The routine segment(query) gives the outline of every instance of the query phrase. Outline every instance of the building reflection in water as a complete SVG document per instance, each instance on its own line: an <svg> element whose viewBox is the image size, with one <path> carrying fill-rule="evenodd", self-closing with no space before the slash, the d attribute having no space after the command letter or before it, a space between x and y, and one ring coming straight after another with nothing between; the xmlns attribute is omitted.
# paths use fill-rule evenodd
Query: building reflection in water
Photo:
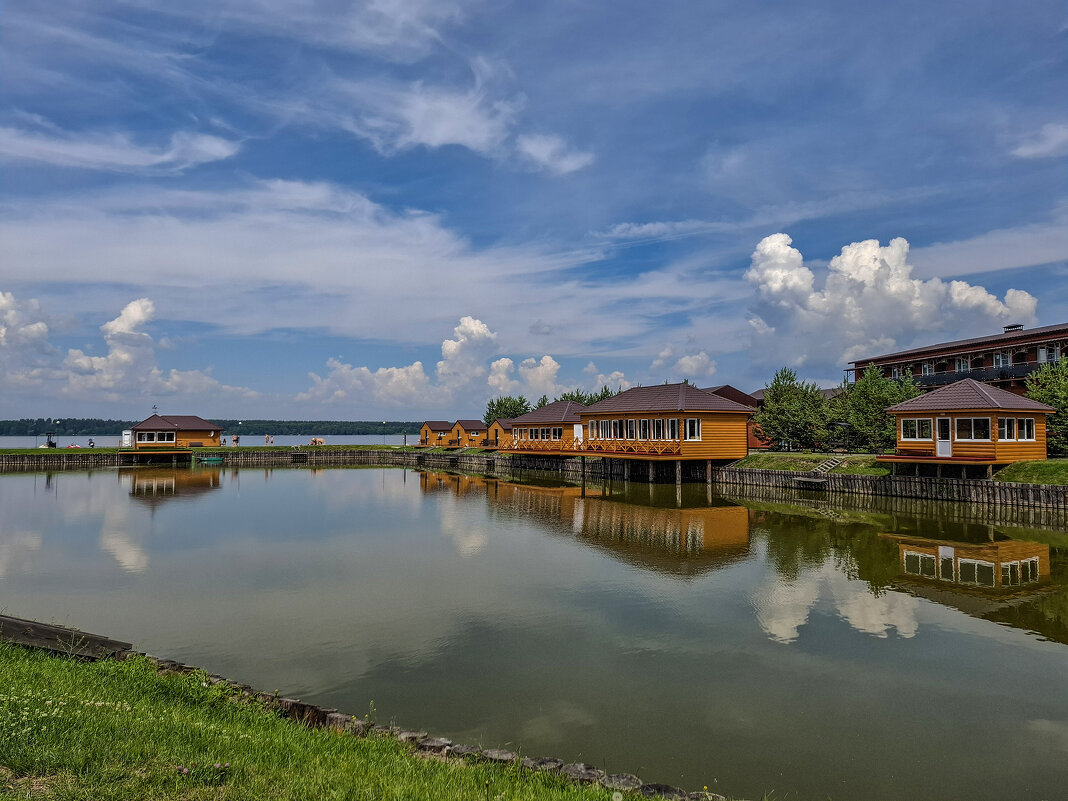
<svg viewBox="0 0 1068 801"><path fill-rule="evenodd" d="M119 468L119 482L130 487L129 494L135 501L147 505L153 509L170 500L177 499L189 500L222 487L221 470L217 468L186 468L182 469L168 468Z"/></svg>
<svg viewBox="0 0 1068 801"><path fill-rule="evenodd" d="M749 509L733 503L695 508L668 508L620 501L589 494L575 486L542 486L446 473L422 472L419 486L428 494L445 492L460 497L484 494L493 514L536 520L550 532L569 535L584 543L637 566L677 576L697 575L744 558L749 552Z"/></svg>

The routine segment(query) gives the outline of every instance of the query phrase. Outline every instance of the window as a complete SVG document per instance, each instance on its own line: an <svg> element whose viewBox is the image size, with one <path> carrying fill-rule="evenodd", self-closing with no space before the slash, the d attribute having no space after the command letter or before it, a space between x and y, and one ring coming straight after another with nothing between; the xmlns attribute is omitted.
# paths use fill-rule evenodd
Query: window
<svg viewBox="0 0 1068 801"><path fill-rule="evenodd" d="M653 419L653 440L660 440L664 439L664 421L661 419Z"/></svg>
<svg viewBox="0 0 1068 801"><path fill-rule="evenodd" d="M155 432L138 432L137 437L137 442L155 442Z"/></svg>
<svg viewBox="0 0 1068 801"><path fill-rule="evenodd" d="M668 440L679 440L679 420L676 418L672 418L668 420Z"/></svg>
<svg viewBox="0 0 1068 801"><path fill-rule="evenodd" d="M967 440L990 441L990 418L956 418L956 440Z"/></svg>
<svg viewBox="0 0 1068 801"><path fill-rule="evenodd" d="M597 438L597 421L591 420L588 425L588 435L591 440Z"/></svg>
<svg viewBox="0 0 1068 801"><path fill-rule="evenodd" d="M899 379L902 375L900 367L896 366L891 368L891 378L895 379Z"/></svg>
<svg viewBox="0 0 1068 801"><path fill-rule="evenodd" d="M1056 345L1050 344L1039 348L1038 349L1037 358L1038 362L1054 362L1058 361L1060 353L1060 348Z"/></svg>
<svg viewBox="0 0 1068 801"><path fill-rule="evenodd" d="M1016 440L1016 418L998 418L998 440Z"/></svg>
<svg viewBox="0 0 1068 801"><path fill-rule="evenodd" d="M1019 418L1016 420L1017 432L1017 439L1024 441L1035 441L1035 423L1034 418Z"/></svg>
<svg viewBox="0 0 1068 801"><path fill-rule="evenodd" d="M631 440L635 439L636 433L636 420L629 419L625 421L625 430L626 438Z"/></svg>
<svg viewBox="0 0 1068 801"><path fill-rule="evenodd" d="M958 563L960 583L990 587L994 587L994 564L990 562L961 559Z"/></svg>
<svg viewBox="0 0 1068 801"><path fill-rule="evenodd" d="M701 422L700 418L686 418L685 436L686 440L701 440Z"/></svg>
<svg viewBox="0 0 1068 801"><path fill-rule="evenodd" d="M966 357L958 357L956 360L956 372L969 372L971 368L970 360Z"/></svg>
<svg viewBox="0 0 1068 801"><path fill-rule="evenodd" d="M650 436L650 421L647 419L639 420L639 431L638 438L644 440L648 440Z"/></svg>
<svg viewBox="0 0 1068 801"><path fill-rule="evenodd" d="M611 436L611 421L606 420L602 420L600 423L600 435L602 439L609 439Z"/></svg>
<svg viewBox="0 0 1068 801"><path fill-rule="evenodd" d="M930 362L923 362L921 368L921 374L925 376L934 375L934 364Z"/></svg>
<svg viewBox="0 0 1068 801"><path fill-rule="evenodd" d="M906 551L904 558L904 569L906 573L927 578L936 578L936 560L934 555L915 552Z"/></svg>
<svg viewBox="0 0 1068 801"><path fill-rule="evenodd" d="M946 581L953 581L954 577L954 571L953 558L949 556L940 556L939 561L939 578Z"/></svg>
<svg viewBox="0 0 1068 801"><path fill-rule="evenodd" d="M165 442L176 442L176 436L175 432L160 432L158 435L158 441Z"/></svg>
<svg viewBox="0 0 1068 801"><path fill-rule="evenodd" d="M1009 353L1002 351L993 353L993 366L996 368L1001 368L1011 366L1011 357Z"/></svg>
<svg viewBox="0 0 1068 801"><path fill-rule="evenodd" d="M553 427L551 431L551 435L553 440L561 440L563 431L562 427Z"/></svg>
<svg viewBox="0 0 1068 801"><path fill-rule="evenodd" d="M932 440L932 419L928 418L903 418L901 422L901 438L904 440Z"/></svg>

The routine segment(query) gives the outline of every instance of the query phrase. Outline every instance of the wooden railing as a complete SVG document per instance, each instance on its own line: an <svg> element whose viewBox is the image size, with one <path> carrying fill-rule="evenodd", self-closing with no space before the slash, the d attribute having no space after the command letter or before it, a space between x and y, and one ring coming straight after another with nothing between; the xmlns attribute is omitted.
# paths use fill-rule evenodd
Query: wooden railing
<svg viewBox="0 0 1068 801"><path fill-rule="evenodd" d="M530 452L552 452L567 451L579 453L614 455L620 454L653 455L678 454L680 450L680 441L658 440L599 439L576 440L572 437L559 439L517 440L506 440L502 438L499 445L500 449Z"/></svg>

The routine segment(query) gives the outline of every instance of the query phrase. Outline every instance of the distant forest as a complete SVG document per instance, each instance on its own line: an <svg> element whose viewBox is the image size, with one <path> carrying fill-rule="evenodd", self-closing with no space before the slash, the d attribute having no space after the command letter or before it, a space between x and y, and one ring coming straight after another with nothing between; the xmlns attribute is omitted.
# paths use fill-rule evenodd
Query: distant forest
<svg viewBox="0 0 1068 801"><path fill-rule="evenodd" d="M231 420L214 418L209 421L217 424L229 434L254 435L357 435L418 434L423 421L303 421L281 420ZM34 436L52 432L60 436L121 435L122 430L129 429L139 421L127 421L93 418L81 418L59 419L39 418L35 419L0 420L0 436Z"/></svg>

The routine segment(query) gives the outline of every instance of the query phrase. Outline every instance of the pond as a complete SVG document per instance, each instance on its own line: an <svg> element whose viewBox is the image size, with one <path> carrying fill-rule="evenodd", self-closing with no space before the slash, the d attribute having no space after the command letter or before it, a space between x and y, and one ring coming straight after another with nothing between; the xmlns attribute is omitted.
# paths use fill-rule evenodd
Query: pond
<svg viewBox="0 0 1068 801"><path fill-rule="evenodd" d="M363 715L373 702L377 718L464 742L580 761L656 781L754 799L766 792L789 799L1063 799L1068 778L1068 539L1059 521L1025 525L948 505L869 502L850 507L799 497L709 497L704 486L686 486L680 505L673 486L635 485L580 489L399 469L121 469L0 475L0 611L133 641L138 649L197 665L255 686Z"/></svg>

